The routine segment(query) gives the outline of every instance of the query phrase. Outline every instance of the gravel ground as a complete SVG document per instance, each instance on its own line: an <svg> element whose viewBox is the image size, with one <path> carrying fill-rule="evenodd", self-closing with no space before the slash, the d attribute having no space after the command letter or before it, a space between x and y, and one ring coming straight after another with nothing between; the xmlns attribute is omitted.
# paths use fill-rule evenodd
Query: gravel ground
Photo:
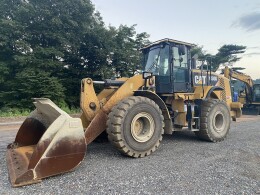
<svg viewBox="0 0 260 195"><path fill-rule="evenodd" d="M52 194L260 194L260 117L256 117L255 120L243 120L239 122L233 123L228 137L225 141L218 143L211 143L199 140L190 131L177 132L170 136L165 136L162 143L157 151L150 156L140 159L134 159L122 156L108 143L93 143L88 146L88 150L85 159L77 169L73 172L68 173L45 179L40 183L13 189L9 183L5 157L6 145L13 141L16 131L10 130L0 130L0 154L2 157L0 160L0 194L45 194L43 195Z"/></svg>

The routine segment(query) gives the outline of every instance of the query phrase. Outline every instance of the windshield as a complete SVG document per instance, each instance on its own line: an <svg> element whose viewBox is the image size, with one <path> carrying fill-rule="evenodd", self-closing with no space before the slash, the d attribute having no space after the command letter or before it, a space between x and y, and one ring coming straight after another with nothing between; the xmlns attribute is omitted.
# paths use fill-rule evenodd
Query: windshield
<svg viewBox="0 0 260 195"><path fill-rule="evenodd" d="M152 47L144 52L144 62L143 66L145 71L153 72L156 75L169 75L169 46L167 45L164 47L158 46Z"/></svg>

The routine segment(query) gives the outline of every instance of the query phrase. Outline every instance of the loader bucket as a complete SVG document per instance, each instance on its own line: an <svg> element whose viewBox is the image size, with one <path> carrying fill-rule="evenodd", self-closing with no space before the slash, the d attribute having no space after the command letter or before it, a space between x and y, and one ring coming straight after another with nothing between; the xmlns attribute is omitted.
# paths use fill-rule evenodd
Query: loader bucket
<svg viewBox="0 0 260 195"><path fill-rule="evenodd" d="M84 158L86 150L86 143L82 123L79 118L73 118L63 111L50 100L41 98L42 99L34 99L36 108L24 122L19 129L14 142L7 147L7 162L11 184L15 187L40 182L42 178L51 176L70 171L78 165Z"/></svg>

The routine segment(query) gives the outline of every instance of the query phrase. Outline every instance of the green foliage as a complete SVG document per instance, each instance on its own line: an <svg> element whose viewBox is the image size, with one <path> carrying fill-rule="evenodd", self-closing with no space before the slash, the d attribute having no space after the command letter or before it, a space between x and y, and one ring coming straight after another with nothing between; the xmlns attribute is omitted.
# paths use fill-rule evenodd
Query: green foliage
<svg viewBox="0 0 260 195"><path fill-rule="evenodd" d="M24 70L16 74L16 76L13 80L7 81L7 85L11 88L16 90L10 90L10 89L5 92L1 93L1 98L5 106L9 107L13 107L14 104L15 107L22 108L27 104L29 109L33 107L31 98L38 98L42 97L47 98L51 98L54 102L58 103L63 100L65 96L63 92L64 92L64 88L59 82L59 80L55 77L51 77L49 72L39 72L28 69L24 69Z"/></svg>
<svg viewBox="0 0 260 195"><path fill-rule="evenodd" d="M202 46L198 46L192 49L191 54L192 52L192 55L198 54L198 60L202 61L203 63L206 62L207 62L207 64L212 66L213 71L216 71L219 67L221 65L229 65L240 60L242 58L237 56L240 54L242 54L245 52L246 46L242 46L230 44L228 45L224 45L218 49L218 53L214 55L207 53L204 51Z"/></svg>
<svg viewBox="0 0 260 195"><path fill-rule="evenodd" d="M191 55L192 57L196 55L197 55L198 60L205 60L205 57L206 53L203 49L203 46L196 46L192 48L191 51Z"/></svg>
<svg viewBox="0 0 260 195"><path fill-rule="evenodd" d="M29 115L31 111L28 109L23 109L13 108L3 107L5 108L1 108L0 113L0 117L6 117L21 116L27 116Z"/></svg>
<svg viewBox="0 0 260 195"><path fill-rule="evenodd" d="M232 70L237 71L246 69L243 67L232 67Z"/></svg>
<svg viewBox="0 0 260 195"><path fill-rule="evenodd" d="M78 107L72 107L70 108L66 105L62 106L59 107L64 111L69 114L77 114L81 113L81 109Z"/></svg>
<svg viewBox="0 0 260 195"><path fill-rule="evenodd" d="M57 0L32 0L28 1L20 0L0 0L0 7L0 108L8 107L11 108L32 108L31 98L44 97L52 99L57 104L66 108L72 109L79 106L80 82L82 78L90 77L94 80L101 80L107 78L118 76L130 76L138 68L140 56L138 49L144 44L148 42L148 33L143 33L137 34L135 30L135 25L128 27L123 25L118 28L110 26L106 27L99 13L95 10L93 5L90 0L65 0L61 1Z"/></svg>
<svg viewBox="0 0 260 195"><path fill-rule="evenodd" d="M3 107L2 109L1 107L0 113L0 117L6 117L23 116L27 116L31 113L33 109L27 109L15 108ZM66 105L61 105L60 108L64 111L69 114L77 114L81 113L81 110L79 108L75 108L75 107L70 108Z"/></svg>
<svg viewBox="0 0 260 195"><path fill-rule="evenodd" d="M105 67L109 69L109 65L112 66L112 69L116 75L124 77L127 77L132 76L137 69L140 69L140 58L141 56L139 52L138 53L138 48L142 48L141 47L149 42L148 39L149 35L146 33L137 34L135 30L135 25L129 27L122 25L117 29L111 29L113 33L111 39L114 46L114 47L110 49L110 53L109 58L112 62Z"/></svg>

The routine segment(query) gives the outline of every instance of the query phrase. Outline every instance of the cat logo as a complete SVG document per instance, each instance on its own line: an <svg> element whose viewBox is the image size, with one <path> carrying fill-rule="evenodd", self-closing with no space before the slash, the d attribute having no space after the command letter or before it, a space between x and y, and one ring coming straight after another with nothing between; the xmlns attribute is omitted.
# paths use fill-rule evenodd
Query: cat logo
<svg viewBox="0 0 260 195"><path fill-rule="evenodd" d="M217 83L218 79L218 77L214 75L208 76L208 77L205 75L195 75L194 78L194 84L197 85L203 85L201 84L206 85L206 84L215 85Z"/></svg>
<svg viewBox="0 0 260 195"><path fill-rule="evenodd" d="M201 83L205 84L206 82L206 76L204 75L200 76L202 75L196 75L194 78L195 84L203 84Z"/></svg>

